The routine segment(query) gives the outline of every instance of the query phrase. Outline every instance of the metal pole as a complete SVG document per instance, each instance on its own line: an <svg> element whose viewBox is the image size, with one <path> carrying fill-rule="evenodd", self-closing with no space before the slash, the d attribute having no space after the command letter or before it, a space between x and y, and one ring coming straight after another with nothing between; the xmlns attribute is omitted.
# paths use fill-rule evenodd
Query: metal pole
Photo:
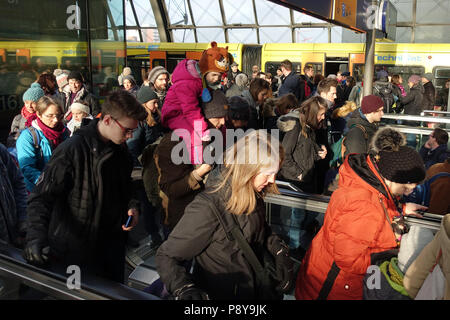
<svg viewBox="0 0 450 320"><path fill-rule="evenodd" d="M375 32L376 34L375 26L373 26L372 30L367 31L366 35L365 58L365 65L363 83L363 96L366 96L372 94L373 88L374 67L375 49ZM372 5L378 5L378 1L372 1Z"/></svg>

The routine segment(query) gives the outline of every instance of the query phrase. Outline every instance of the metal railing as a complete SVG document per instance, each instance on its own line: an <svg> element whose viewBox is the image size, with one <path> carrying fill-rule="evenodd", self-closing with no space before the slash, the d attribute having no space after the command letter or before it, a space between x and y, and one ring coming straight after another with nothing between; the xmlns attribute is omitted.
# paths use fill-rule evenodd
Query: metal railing
<svg viewBox="0 0 450 320"><path fill-rule="evenodd" d="M159 298L147 293L129 287L122 284L97 277L81 275L81 284L80 289L70 289L67 284L67 278L59 274L54 273L42 268L37 267L27 263L22 256L22 251L3 242L0 242L0 277L14 280L34 289L50 297L63 300L160 300Z"/></svg>
<svg viewBox="0 0 450 320"><path fill-rule="evenodd" d="M330 199L330 197L322 195L310 194L305 193L293 190L289 185L289 183L283 181L277 180L276 183L279 189L280 193L279 195L275 194L269 194L265 196L267 222L271 225L272 221L272 205L277 205L295 208L298 208L319 213L325 213ZM425 213L422 218L409 216L405 217L406 224L415 225L435 230L439 230L443 216L430 213Z"/></svg>
<svg viewBox="0 0 450 320"><path fill-rule="evenodd" d="M429 110L425 110L421 112L421 116L424 116L426 114L436 114L443 115L447 117L448 116L450 116L450 112L449 111L445 111Z"/></svg>
<svg viewBox="0 0 450 320"><path fill-rule="evenodd" d="M387 113L382 116L382 119L389 119L407 121L414 121L430 123L441 123L450 124L450 118L444 117L420 116L422 115L413 115L395 114Z"/></svg>

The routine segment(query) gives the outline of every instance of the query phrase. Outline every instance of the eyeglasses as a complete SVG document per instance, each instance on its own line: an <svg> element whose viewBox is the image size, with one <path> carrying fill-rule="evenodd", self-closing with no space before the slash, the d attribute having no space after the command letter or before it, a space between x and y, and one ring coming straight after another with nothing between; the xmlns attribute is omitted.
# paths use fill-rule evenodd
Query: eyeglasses
<svg viewBox="0 0 450 320"><path fill-rule="evenodd" d="M137 128L131 129L132 128L127 128L123 126L119 123L119 121L114 118L111 117L117 124L121 129L125 135L132 134L133 134L136 129Z"/></svg>
<svg viewBox="0 0 450 320"><path fill-rule="evenodd" d="M45 114L42 116L48 119L54 119L54 118L58 119L58 120L62 118L64 116L61 114Z"/></svg>

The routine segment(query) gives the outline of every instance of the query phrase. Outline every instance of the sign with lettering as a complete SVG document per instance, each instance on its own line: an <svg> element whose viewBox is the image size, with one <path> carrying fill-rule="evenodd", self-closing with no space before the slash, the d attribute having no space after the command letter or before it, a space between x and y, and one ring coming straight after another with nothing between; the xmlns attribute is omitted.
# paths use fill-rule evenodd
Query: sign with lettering
<svg viewBox="0 0 450 320"><path fill-rule="evenodd" d="M357 5L357 0L335 0L333 19L344 24L349 26L356 27Z"/></svg>

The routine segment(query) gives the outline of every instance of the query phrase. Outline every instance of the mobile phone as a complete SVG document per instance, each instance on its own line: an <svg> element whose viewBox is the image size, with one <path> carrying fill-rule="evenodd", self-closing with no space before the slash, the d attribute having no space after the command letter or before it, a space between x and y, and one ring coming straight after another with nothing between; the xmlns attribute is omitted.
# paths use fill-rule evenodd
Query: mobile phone
<svg viewBox="0 0 450 320"><path fill-rule="evenodd" d="M125 228L128 228L131 222L132 218L132 216L128 216L128 218L125 224Z"/></svg>

